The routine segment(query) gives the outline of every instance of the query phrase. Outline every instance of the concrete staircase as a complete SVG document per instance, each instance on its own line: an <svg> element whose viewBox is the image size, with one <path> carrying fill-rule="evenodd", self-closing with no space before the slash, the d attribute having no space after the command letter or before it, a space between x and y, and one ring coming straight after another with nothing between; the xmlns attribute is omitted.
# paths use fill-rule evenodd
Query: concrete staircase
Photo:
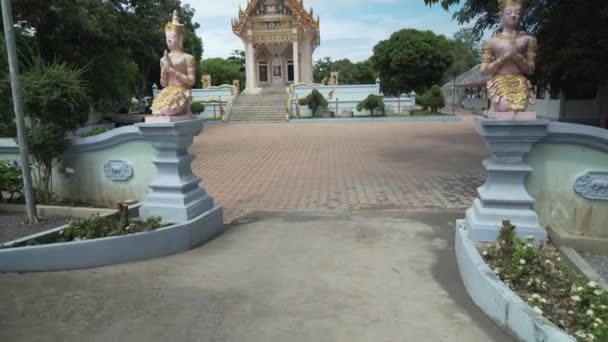
<svg viewBox="0 0 608 342"><path fill-rule="evenodd" d="M262 123L285 122L287 113L287 103L289 96L285 91L284 87L279 88L272 88L264 89L261 94L254 95L240 94L233 105L231 114L229 118L229 123Z"/></svg>

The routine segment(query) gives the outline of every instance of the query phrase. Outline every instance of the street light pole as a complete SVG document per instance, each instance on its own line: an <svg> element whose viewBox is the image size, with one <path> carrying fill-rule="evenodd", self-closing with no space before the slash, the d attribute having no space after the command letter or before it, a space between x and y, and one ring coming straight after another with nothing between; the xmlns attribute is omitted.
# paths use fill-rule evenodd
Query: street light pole
<svg viewBox="0 0 608 342"><path fill-rule="evenodd" d="M454 71L453 78L453 89L452 93L453 105L453 116L455 116L455 108L456 90L456 74Z"/></svg>
<svg viewBox="0 0 608 342"><path fill-rule="evenodd" d="M29 159L29 151L27 143L22 101L21 94L21 85L17 58L13 19L12 15L11 0L1 0L4 30L7 49L9 67L11 80L11 84L17 131L18 143L20 150L20 155L23 181L24 183L24 193L29 224L38 223L35 200L32 184L32 180Z"/></svg>

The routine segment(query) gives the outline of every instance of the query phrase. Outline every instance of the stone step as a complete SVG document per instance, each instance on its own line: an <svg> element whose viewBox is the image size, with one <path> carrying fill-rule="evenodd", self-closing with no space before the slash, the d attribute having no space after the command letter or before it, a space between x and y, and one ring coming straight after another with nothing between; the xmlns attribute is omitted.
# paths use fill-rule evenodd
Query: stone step
<svg viewBox="0 0 608 342"><path fill-rule="evenodd" d="M235 112L245 112L249 113L254 112L287 112L287 109L283 107L271 107L251 108L246 108L248 107L242 108L237 108L233 107L232 110L233 114Z"/></svg>
<svg viewBox="0 0 608 342"><path fill-rule="evenodd" d="M274 118L255 118L255 120L245 119L230 119L230 122L243 122L262 121L285 121L285 118L283 117L281 118L278 117Z"/></svg>
<svg viewBox="0 0 608 342"><path fill-rule="evenodd" d="M287 113L287 102L290 96L281 89L275 89L276 93L268 93L267 91L258 95L239 95L233 105L229 122L236 123L274 122L285 122Z"/></svg>
<svg viewBox="0 0 608 342"><path fill-rule="evenodd" d="M263 113L267 112L271 113L286 112L288 111L284 108L237 108L233 108L232 111L234 113L240 112L247 113Z"/></svg>
<svg viewBox="0 0 608 342"><path fill-rule="evenodd" d="M264 119L279 119L284 120L286 117L286 115L275 115L273 116L235 116L237 117L231 116L230 118L231 122L233 120L245 120Z"/></svg>
<svg viewBox="0 0 608 342"><path fill-rule="evenodd" d="M252 99L250 100L246 99L248 100L238 100L234 103L239 104L265 104L269 105L279 103L287 103L288 99L280 99L267 101L267 100Z"/></svg>

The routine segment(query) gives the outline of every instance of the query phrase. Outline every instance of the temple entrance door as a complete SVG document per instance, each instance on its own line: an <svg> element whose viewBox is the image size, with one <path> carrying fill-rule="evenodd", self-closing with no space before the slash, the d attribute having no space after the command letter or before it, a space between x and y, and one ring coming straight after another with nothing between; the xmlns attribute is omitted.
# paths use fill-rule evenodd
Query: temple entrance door
<svg viewBox="0 0 608 342"><path fill-rule="evenodd" d="M259 83L268 83L268 63L266 62L259 62Z"/></svg>
<svg viewBox="0 0 608 342"><path fill-rule="evenodd" d="M284 75L283 64L283 60L279 59L280 58L275 58L274 60L273 58L272 73L273 79L272 83L275 85L280 85L284 84Z"/></svg>
<svg viewBox="0 0 608 342"><path fill-rule="evenodd" d="M288 61L287 72L287 81L290 82L294 82L294 66L293 61Z"/></svg>

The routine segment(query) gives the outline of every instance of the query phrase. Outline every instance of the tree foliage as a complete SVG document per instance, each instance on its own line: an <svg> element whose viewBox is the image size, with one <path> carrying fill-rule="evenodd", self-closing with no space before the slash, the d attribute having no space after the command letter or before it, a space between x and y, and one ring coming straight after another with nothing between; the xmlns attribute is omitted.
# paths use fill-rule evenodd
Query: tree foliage
<svg viewBox="0 0 608 342"><path fill-rule="evenodd" d="M205 110L205 106L203 103L199 102L193 102L191 105L191 112L198 115L199 114L203 113Z"/></svg>
<svg viewBox="0 0 608 342"><path fill-rule="evenodd" d="M183 5L180 0L20 0L13 3L15 22L19 22L31 35L36 48L47 62L58 60L81 68L86 67L84 78L91 87L90 95L97 109L108 110L116 103L127 103L133 95L140 97L151 92L152 83L159 83L160 68L159 60L166 48L164 41L164 24L170 20L171 13L177 9L186 27L184 49L200 60L202 53L202 41L193 33L199 24L193 23L194 10L188 5ZM20 50L27 51L23 46L19 46Z"/></svg>
<svg viewBox="0 0 608 342"><path fill-rule="evenodd" d="M438 113L439 109L445 107L445 99L441 89L438 85L434 85L421 96L418 97L418 101L421 106L425 108L430 108L432 113Z"/></svg>
<svg viewBox="0 0 608 342"><path fill-rule="evenodd" d="M27 116L36 124L53 124L61 128L65 131L75 130L86 117L88 110L88 100L86 84L83 80L86 69L72 67L63 62L56 61L50 63L45 61L39 56L35 56L31 62L22 74L22 93L24 108Z"/></svg>
<svg viewBox="0 0 608 342"><path fill-rule="evenodd" d="M318 109L323 108L327 108L329 104L322 94L317 90L313 89L311 93L307 97L299 99L299 105L304 106L308 106L309 110L310 108L314 117L317 113Z"/></svg>
<svg viewBox="0 0 608 342"><path fill-rule="evenodd" d="M3 193L5 193L9 196L7 200L10 202L13 198L15 194L20 194L23 186L23 181L22 177L21 170L18 166L12 164L8 161L0 161L0 199L4 199Z"/></svg>
<svg viewBox="0 0 608 342"><path fill-rule="evenodd" d="M442 84L448 81L448 80L469 70L480 62L480 49L479 42L472 28L463 28L456 32L452 40L450 40L452 56L452 64L447 70L443 79Z"/></svg>
<svg viewBox="0 0 608 342"><path fill-rule="evenodd" d="M357 110L360 112L364 110L364 109L369 111L371 116L374 116L376 110L380 111L382 115L385 115L385 107L382 96L373 95L369 95L369 96L357 105Z"/></svg>
<svg viewBox="0 0 608 342"><path fill-rule="evenodd" d="M49 204L52 200L52 171L54 162L61 158L67 146L65 135L66 131L75 130L86 117L88 106L87 88L82 76L86 73L86 69L73 67L61 62L45 62L41 56L35 56L22 75L22 83L24 110L30 121L27 136L28 144L37 174L37 187L41 195L40 201L45 204Z"/></svg>
<svg viewBox="0 0 608 342"><path fill-rule="evenodd" d="M430 31L420 31L412 29L403 29L392 34L389 39L379 42L374 48L374 53L371 59L372 63L379 72L383 93L393 95L398 95L404 92L413 90L419 93L435 84L440 83L446 71L451 64L453 59L449 41L443 36L437 35Z"/></svg>
<svg viewBox="0 0 608 342"><path fill-rule="evenodd" d="M232 84L233 80L239 80L242 87L245 85L245 69L242 60L234 55L228 59L218 58L214 58L203 60L200 67L202 73L211 75L213 85L217 86L225 84Z"/></svg>
<svg viewBox="0 0 608 342"><path fill-rule="evenodd" d="M522 31L537 37L539 44L536 79L542 84L549 84L556 88L567 89L572 87L579 88L589 83L594 88L608 79L608 69L605 65L608 55L608 2L601 0L572 1L566 0L528 0L525 4L525 13L522 20ZM498 2L481 0L424 0L427 5L438 4L447 10L454 6L462 6L455 13L454 17L461 24L474 22L474 35L480 38L486 30L497 30L499 25Z"/></svg>
<svg viewBox="0 0 608 342"><path fill-rule="evenodd" d="M313 70L313 77L315 82L320 83L325 78L329 78L332 71L333 72L340 72L340 84L374 84L376 79L376 73L370 60L354 63L347 59L343 59L334 61L328 57L316 61Z"/></svg>

